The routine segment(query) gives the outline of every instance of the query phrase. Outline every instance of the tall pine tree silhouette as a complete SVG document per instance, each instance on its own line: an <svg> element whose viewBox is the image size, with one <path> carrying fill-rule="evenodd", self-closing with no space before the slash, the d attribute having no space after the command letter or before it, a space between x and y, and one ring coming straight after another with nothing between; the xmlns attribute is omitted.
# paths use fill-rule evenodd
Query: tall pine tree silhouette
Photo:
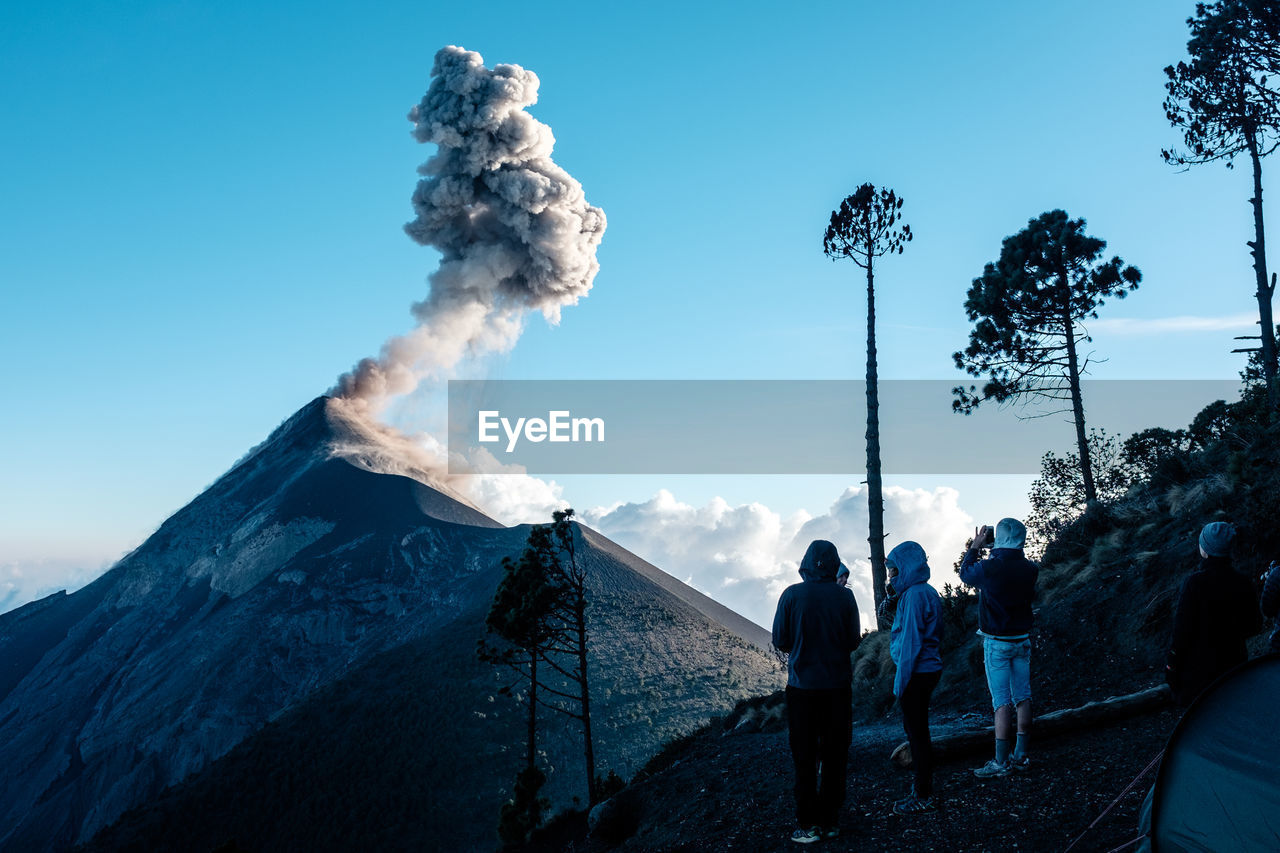
<svg viewBox="0 0 1280 853"><path fill-rule="evenodd" d="M874 600L877 612L885 596L886 571L885 566L883 489L879 423L878 367L876 343L874 271L875 259L890 254L900 254L913 236L909 226L901 222L902 200L889 188L877 190L873 184L865 183L845 199L831 215L823 240L824 253L832 259L849 258L866 270L867 315L866 399L867 405L866 447L869 518L869 536Z"/></svg>
<svg viewBox="0 0 1280 853"><path fill-rule="evenodd" d="M1161 150L1162 158L1171 165L1186 166L1222 161L1230 169L1237 155L1247 154L1252 168L1254 237L1248 244L1252 257L1260 325L1260 363L1270 411L1274 415L1280 391L1277 387L1277 345L1272 306L1276 276L1268 276L1262 196L1262 158L1274 151L1280 142L1280 92L1274 84L1280 71L1280 3L1275 0L1222 0L1211 4L1197 3L1195 15L1187 20L1191 35L1187 45L1189 60L1165 67L1167 96L1163 105L1170 123L1183 132L1184 150Z"/></svg>

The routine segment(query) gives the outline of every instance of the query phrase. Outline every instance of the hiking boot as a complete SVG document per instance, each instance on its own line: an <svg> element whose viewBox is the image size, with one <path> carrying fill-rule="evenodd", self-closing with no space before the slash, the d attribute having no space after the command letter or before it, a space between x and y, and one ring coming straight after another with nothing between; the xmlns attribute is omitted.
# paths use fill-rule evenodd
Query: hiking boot
<svg viewBox="0 0 1280 853"><path fill-rule="evenodd" d="M915 815L938 810L933 797L920 798L913 794L894 804L893 811L900 815Z"/></svg>
<svg viewBox="0 0 1280 853"><path fill-rule="evenodd" d="M1008 762L1002 763L992 759L981 767L974 770L974 775L980 778L1002 777L1008 775L1010 768Z"/></svg>
<svg viewBox="0 0 1280 853"><path fill-rule="evenodd" d="M790 839L794 842L802 844L807 844L817 842L823 837L819 827L806 828L797 829L791 834Z"/></svg>
<svg viewBox="0 0 1280 853"><path fill-rule="evenodd" d="M1009 769L1018 772L1024 772L1029 770L1031 765L1029 757L1025 756L1011 756L1008 762Z"/></svg>

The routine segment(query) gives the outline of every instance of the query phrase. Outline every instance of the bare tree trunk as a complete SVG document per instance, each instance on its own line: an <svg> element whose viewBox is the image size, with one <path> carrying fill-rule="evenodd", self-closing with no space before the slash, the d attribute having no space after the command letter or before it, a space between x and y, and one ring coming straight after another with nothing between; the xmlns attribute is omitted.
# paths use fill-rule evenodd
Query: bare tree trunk
<svg viewBox="0 0 1280 853"><path fill-rule="evenodd" d="M878 379L875 325L875 310L872 255L867 254L867 302L868 306L866 382L867 413L866 442L869 522L869 543L871 560L874 604L877 614L886 594L886 582L881 461L878 409ZM889 626L878 623L881 630Z"/></svg>
<svg viewBox="0 0 1280 853"><path fill-rule="evenodd" d="M530 652L530 682L528 702L529 706L527 740L527 771L531 780L536 767L536 720L538 675L537 670L538 649L534 648ZM538 823L540 818L536 792L527 803L527 821L530 828L535 827Z"/></svg>
<svg viewBox="0 0 1280 853"><path fill-rule="evenodd" d="M1255 137L1248 134L1248 147L1252 162L1254 193L1251 202L1253 209L1255 233L1254 241L1248 243L1253 257L1256 282L1256 297L1259 305L1261 351L1263 374L1266 383L1269 417L1274 417L1280 392L1277 388L1277 350L1272 305L1274 283L1269 281L1266 260L1262 195L1261 162Z"/></svg>
<svg viewBox="0 0 1280 853"><path fill-rule="evenodd" d="M587 648L588 644L586 587L585 571L576 562L576 532L571 523L567 528L567 535L561 542L568 553L570 565L569 577L571 578L574 595L573 605L574 629L576 637L577 674L579 683L584 745L584 760L587 776L589 806L595 806L598 796L596 778L593 739L591 729L591 722Z"/></svg>
<svg viewBox="0 0 1280 853"><path fill-rule="evenodd" d="M525 758L525 762L532 771L538 753L537 745L538 729L538 653L534 651L529 653L529 753Z"/></svg>
<svg viewBox="0 0 1280 853"><path fill-rule="evenodd" d="M1063 306L1063 321L1067 348L1069 379L1077 443L1086 502L1091 504L1097 500L1097 495L1086 432L1074 322L1068 304ZM1069 291L1065 272L1061 282L1065 300L1069 300Z"/></svg>
<svg viewBox="0 0 1280 853"><path fill-rule="evenodd" d="M594 806L597 802L597 794L595 764L591 723L589 684L587 668L587 633L585 607L585 590L580 587L578 591L575 606L577 641L577 651L581 697L581 708L584 743L584 753L588 784L588 795L589 805Z"/></svg>

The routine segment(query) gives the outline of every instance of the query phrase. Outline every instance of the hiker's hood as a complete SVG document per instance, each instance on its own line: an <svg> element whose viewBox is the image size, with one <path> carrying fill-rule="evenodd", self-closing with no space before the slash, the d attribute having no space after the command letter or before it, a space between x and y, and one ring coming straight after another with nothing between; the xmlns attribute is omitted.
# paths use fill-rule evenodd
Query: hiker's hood
<svg viewBox="0 0 1280 853"><path fill-rule="evenodd" d="M1021 522L1013 518L1004 518L999 521L996 527L994 542L994 548L1024 549L1027 533L1026 528Z"/></svg>
<svg viewBox="0 0 1280 853"><path fill-rule="evenodd" d="M840 563L840 559L835 545L825 540L814 540L809 546L800 564L799 572L804 581L834 582Z"/></svg>
<svg viewBox="0 0 1280 853"><path fill-rule="evenodd" d="M906 541L895 547L885 560L897 567L898 575L893 579L892 584L896 592L900 594L913 585L927 581L931 575L924 549L915 541Z"/></svg>

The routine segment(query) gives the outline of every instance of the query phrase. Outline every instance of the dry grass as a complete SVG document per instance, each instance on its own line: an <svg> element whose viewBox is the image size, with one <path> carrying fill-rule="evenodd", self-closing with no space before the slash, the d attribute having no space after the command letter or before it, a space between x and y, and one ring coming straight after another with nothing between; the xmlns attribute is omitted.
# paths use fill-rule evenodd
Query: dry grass
<svg viewBox="0 0 1280 853"><path fill-rule="evenodd" d="M1231 494L1236 486L1229 474L1218 472L1192 482L1171 486L1166 495L1169 512L1175 516L1203 515L1215 503L1219 503L1222 498Z"/></svg>

